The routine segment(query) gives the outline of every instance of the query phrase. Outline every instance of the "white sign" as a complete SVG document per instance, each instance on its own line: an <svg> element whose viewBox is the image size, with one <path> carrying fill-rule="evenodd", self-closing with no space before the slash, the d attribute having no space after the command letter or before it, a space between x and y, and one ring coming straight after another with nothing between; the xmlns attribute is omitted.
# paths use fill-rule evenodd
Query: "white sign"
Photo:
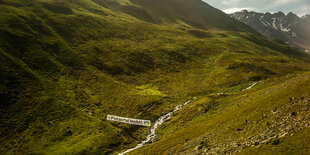
<svg viewBox="0 0 310 155"><path fill-rule="evenodd" d="M131 118L119 117L120 116L107 115L107 120L111 121L115 121L118 122L131 124L145 126L151 126L151 122L152 121L148 120L135 119Z"/></svg>

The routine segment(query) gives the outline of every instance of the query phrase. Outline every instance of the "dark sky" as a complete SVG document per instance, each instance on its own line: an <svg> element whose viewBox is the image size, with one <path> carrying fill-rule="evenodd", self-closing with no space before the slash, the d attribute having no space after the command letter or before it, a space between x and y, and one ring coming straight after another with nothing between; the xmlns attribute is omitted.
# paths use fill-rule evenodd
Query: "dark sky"
<svg viewBox="0 0 310 155"><path fill-rule="evenodd" d="M252 11L265 13L266 12L274 13L275 12L281 11L285 13L292 12L300 16L307 14L310 14L310 0L202 0L209 4L216 8L217 8L227 13L232 13L237 11L241 11L245 9Z"/></svg>

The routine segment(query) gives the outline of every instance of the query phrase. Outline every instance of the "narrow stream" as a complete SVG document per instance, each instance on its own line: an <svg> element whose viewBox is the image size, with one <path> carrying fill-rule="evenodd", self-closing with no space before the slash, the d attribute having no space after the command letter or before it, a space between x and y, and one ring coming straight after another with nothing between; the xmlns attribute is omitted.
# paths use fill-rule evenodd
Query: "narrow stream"
<svg viewBox="0 0 310 155"><path fill-rule="evenodd" d="M156 130L160 125L171 117L173 113L174 112L182 108L188 104L191 103L191 100L189 100L183 104L176 106L175 109L171 112L162 116L157 120L156 120L154 124L151 128L151 132L148 134L146 139L140 143L135 147L127 150L123 152L118 154L119 155L123 155L139 148L143 146L147 143L153 141L156 136ZM194 97L193 100L195 100L198 98Z"/></svg>
<svg viewBox="0 0 310 155"><path fill-rule="evenodd" d="M245 89L241 90L243 91L251 89L253 87L261 81L257 82L256 82L251 85Z"/></svg>

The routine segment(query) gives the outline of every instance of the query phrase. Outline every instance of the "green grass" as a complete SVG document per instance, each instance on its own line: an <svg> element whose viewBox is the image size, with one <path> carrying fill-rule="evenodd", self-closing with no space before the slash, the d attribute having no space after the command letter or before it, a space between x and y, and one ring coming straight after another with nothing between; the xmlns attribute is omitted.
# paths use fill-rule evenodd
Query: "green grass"
<svg viewBox="0 0 310 155"><path fill-rule="evenodd" d="M55 1L47 0L24 1L20 0L1 0L0 5L0 78L2 82L0 86L1 111L1 129L0 150L1 154L44 154L115 153L134 146L147 132L148 128L110 122L104 120L107 114L138 118L149 119L155 121L159 116L172 110L174 106L182 103L194 96L199 96L200 100L192 105L177 113L173 120L163 125L160 130L158 141L149 146L162 146L166 136L176 139L160 149L178 146L181 141L192 135L187 130L191 124L197 125L204 124L205 128L212 126L216 122L224 122L228 120L215 113L209 116L201 115L201 111L213 111L218 110L221 114L221 108L233 108L225 105L233 101L241 95L252 93L256 95L256 91L264 89L308 71L310 66L308 58L287 46L248 32L216 31L207 31L196 28L184 20L177 23L166 23L161 25L147 22L134 18L131 13L120 13L117 7L105 7L97 2L88 0L79 0L71 2L60 0ZM260 80L264 81L251 90L244 92L239 92L252 83ZM224 99L216 95L223 92L230 96ZM196 137L206 132L206 129L194 133ZM120 5L134 5L123 0ZM214 117L215 121L210 121L209 117ZM246 108L252 109L257 108L250 106ZM185 112L188 108L192 113ZM208 145L213 144L208 141Z"/></svg>
<svg viewBox="0 0 310 155"><path fill-rule="evenodd" d="M196 139L199 139L203 136L212 135L207 144L211 146L223 142L228 139L238 139L245 136L258 134L266 128L266 121L271 122L273 119L261 120L261 116L288 102L290 97L307 95L310 89L309 72L301 76L293 78L283 83L287 88L283 87L282 83L270 85L270 81L263 84L262 88L250 92L245 94L241 92L237 92L227 97L217 99L214 101L205 98L199 97L200 99L192 105L177 112L173 118L159 129L159 134L157 141L134 152L131 154L164 154L175 153L183 148L186 148L188 143L194 143ZM265 154L286 152L287 151L293 153L304 153L309 151L308 147L309 141L306 137L300 138L300 136L306 133L309 129L305 129L292 136L288 136L280 140L280 145L275 146L271 144L263 145L259 145L259 147L252 147L243 151L242 153L247 154L258 153ZM239 128L248 128L245 133L241 133L235 130ZM206 107L211 107L208 111L204 112L200 109ZM250 123L245 123L245 119L249 122L260 122L256 124ZM207 105L216 105L214 106L205 106Z"/></svg>

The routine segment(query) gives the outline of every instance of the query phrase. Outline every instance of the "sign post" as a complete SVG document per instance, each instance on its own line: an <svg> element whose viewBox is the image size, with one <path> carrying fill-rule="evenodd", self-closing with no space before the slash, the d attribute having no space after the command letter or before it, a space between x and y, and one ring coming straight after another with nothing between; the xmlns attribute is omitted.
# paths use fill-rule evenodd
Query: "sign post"
<svg viewBox="0 0 310 155"><path fill-rule="evenodd" d="M149 120L144 120L138 119L128 118L122 117L111 115L107 115L107 120L112 121L124 123L137 125L146 126L151 126L151 121Z"/></svg>

